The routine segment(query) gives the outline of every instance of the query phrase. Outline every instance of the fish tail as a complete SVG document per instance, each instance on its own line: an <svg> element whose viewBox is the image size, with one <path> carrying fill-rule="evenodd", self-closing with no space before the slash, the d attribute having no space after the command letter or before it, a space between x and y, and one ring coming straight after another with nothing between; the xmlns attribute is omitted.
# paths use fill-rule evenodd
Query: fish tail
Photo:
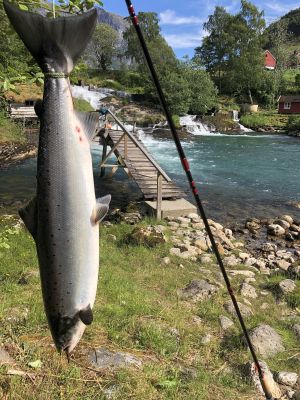
<svg viewBox="0 0 300 400"><path fill-rule="evenodd" d="M83 52L92 36L97 20L97 12L95 9L80 15L68 17L61 17L54 19L48 18L36 13L23 11L9 3L8 0L4 0L4 7L10 21L16 31L28 49L39 65L43 72L48 73L58 73L69 74L72 70L76 61Z"/></svg>

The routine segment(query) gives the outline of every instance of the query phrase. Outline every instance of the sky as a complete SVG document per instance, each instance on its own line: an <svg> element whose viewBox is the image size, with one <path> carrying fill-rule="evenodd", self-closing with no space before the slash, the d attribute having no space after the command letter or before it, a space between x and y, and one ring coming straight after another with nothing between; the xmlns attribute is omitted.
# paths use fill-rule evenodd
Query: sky
<svg viewBox="0 0 300 400"><path fill-rule="evenodd" d="M203 30L203 23L207 21L209 15L213 13L216 6L224 6L229 13L237 13L240 8L240 0L171 0L132 0L136 13L149 11L156 12L159 16L162 33L168 43L173 49L177 57L181 58L186 55L193 57L195 47L201 45L201 41L205 33ZM259 9L264 11L266 21L268 25L291 10L299 7L299 1L293 0L279 1L281 0L251 0ZM103 0L105 10L124 16L128 15L126 5L124 0Z"/></svg>

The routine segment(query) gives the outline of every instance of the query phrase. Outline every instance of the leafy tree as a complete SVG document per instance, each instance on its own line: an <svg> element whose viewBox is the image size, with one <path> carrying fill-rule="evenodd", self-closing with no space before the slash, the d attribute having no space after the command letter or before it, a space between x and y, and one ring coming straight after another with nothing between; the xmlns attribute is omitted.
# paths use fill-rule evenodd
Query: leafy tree
<svg viewBox="0 0 300 400"><path fill-rule="evenodd" d="M93 58L93 56L96 60L98 68L106 71L111 66L113 57L117 54L117 46L119 37L117 31L107 24L102 23L97 25L91 42L89 46L89 52L88 50L89 57Z"/></svg>

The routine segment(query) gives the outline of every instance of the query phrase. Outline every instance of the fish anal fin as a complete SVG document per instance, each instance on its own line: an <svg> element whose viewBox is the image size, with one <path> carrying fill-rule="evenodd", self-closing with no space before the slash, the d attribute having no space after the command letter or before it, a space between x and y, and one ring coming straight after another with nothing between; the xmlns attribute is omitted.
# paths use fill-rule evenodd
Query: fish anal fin
<svg viewBox="0 0 300 400"><path fill-rule="evenodd" d="M107 195L103 197L98 199L97 199L93 214L93 221L95 224L100 222L103 220L107 213L109 209L109 204L111 200L111 195Z"/></svg>
<svg viewBox="0 0 300 400"><path fill-rule="evenodd" d="M85 112L75 111L75 114L87 137L91 142L97 133L97 129L99 125L99 114L96 112Z"/></svg>
<svg viewBox="0 0 300 400"><path fill-rule="evenodd" d="M19 210L19 214L25 225L28 230L34 239L36 239L37 233L37 206L36 197L34 197L25 207Z"/></svg>
<svg viewBox="0 0 300 400"><path fill-rule="evenodd" d="M79 314L78 314L81 321L86 325L90 325L93 321L93 313L90 304L87 307L79 311Z"/></svg>

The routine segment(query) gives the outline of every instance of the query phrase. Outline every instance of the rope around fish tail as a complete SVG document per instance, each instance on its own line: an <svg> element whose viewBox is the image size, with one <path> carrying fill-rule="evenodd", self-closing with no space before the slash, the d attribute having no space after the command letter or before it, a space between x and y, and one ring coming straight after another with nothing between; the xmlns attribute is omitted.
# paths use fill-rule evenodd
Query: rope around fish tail
<svg viewBox="0 0 300 400"><path fill-rule="evenodd" d="M224 279L227 289L232 301L240 324L255 365L265 396L267 400L273 400L270 386L266 376L263 371L260 365L252 343L250 338L236 298L224 265L207 219L199 194L197 187L192 175L189 164L184 151L170 112L166 103L165 97L163 92L155 69L145 41L143 34L139 25L138 17L130 0L125 0L129 13L131 19L136 31L153 80L156 88L163 108L173 137L182 165L185 172L199 211L202 218L214 252Z"/></svg>

